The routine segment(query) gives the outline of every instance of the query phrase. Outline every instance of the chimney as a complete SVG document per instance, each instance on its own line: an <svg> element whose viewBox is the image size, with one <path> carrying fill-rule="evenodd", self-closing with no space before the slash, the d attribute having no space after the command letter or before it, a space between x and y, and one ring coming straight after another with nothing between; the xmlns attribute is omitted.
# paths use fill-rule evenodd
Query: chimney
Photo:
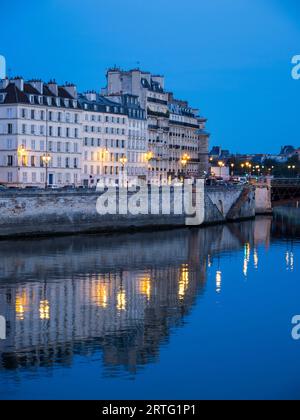
<svg viewBox="0 0 300 420"><path fill-rule="evenodd" d="M165 86L165 80L164 76L157 75L153 75L152 78L153 81L159 83L161 86L163 90Z"/></svg>
<svg viewBox="0 0 300 420"><path fill-rule="evenodd" d="M51 80L47 85L48 88L51 92L53 94L56 96L58 96L58 86L55 80Z"/></svg>
<svg viewBox="0 0 300 420"><path fill-rule="evenodd" d="M42 81L40 80L32 80L28 82L30 83L29 84L34 88L42 95L43 93L43 85L44 85Z"/></svg>
<svg viewBox="0 0 300 420"><path fill-rule="evenodd" d="M8 86L10 82L8 78L6 78L1 80L0 81L0 89L6 89Z"/></svg>
<svg viewBox="0 0 300 420"><path fill-rule="evenodd" d="M18 76L16 77L15 78L11 80L11 84L12 82L20 91L24 91L24 79L21 77Z"/></svg>
<svg viewBox="0 0 300 420"><path fill-rule="evenodd" d="M69 93L72 97L72 98L77 99L77 88L74 84L68 83L66 83L62 88Z"/></svg>
<svg viewBox="0 0 300 420"><path fill-rule="evenodd" d="M89 92L84 93L85 98L89 101L91 101L95 102L97 98L96 92L91 91Z"/></svg>

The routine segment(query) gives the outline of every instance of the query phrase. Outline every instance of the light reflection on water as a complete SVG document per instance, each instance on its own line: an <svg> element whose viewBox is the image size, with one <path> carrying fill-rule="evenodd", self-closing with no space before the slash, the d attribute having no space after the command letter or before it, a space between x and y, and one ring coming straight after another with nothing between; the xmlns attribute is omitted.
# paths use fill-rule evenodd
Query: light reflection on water
<svg viewBox="0 0 300 420"><path fill-rule="evenodd" d="M128 235L100 236L84 236L32 241L0 242L0 314L6 316L8 335L6 340L0 342L0 398L226 398L295 397L300 388L297 376L300 372L300 363L295 357L300 346L290 340L290 316L300 311L299 261L300 209L276 209L274 221L267 217L243 223L197 229L189 229ZM279 371L272 341L276 340L276 349L285 352L281 362L285 369ZM272 326L264 320L272 313ZM277 324L282 328L280 332L273 326ZM281 389L278 383L284 384L288 388ZM245 336L245 324L250 330ZM292 364L295 372L291 376Z"/></svg>

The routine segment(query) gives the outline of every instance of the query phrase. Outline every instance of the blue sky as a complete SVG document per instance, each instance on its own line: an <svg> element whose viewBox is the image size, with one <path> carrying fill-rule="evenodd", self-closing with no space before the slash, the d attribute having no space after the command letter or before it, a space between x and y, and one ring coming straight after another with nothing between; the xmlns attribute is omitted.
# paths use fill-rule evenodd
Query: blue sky
<svg viewBox="0 0 300 420"><path fill-rule="evenodd" d="M5 55L12 75L22 75L26 78L36 77L46 79L55 78L59 82L71 81L77 84L80 90L99 89L105 85L105 73L107 68L115 64L125 68L137 67L137 61L144 70L165 74L167 88L174 91L177 96L187 99L209 119L208 129L211 133L211 144L217 144L236 152L277 152L282 144L300 145L299 105L300 95L300 82L291 78L291 58L300 52L300 4L299 0L192 0L185 2L178 0L153 0L148 2L140 0L42 0L28 0L24 2L11 0L1 4L0 53Z"/></svg>

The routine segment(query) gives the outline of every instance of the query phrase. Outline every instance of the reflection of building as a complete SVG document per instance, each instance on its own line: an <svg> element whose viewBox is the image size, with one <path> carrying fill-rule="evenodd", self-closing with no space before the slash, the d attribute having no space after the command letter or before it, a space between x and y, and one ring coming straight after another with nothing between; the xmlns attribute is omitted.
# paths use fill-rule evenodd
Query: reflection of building
<svg viewBox="0 0 300 420"><path fill-rule="evenodd" d="M199 230L180 230L168 232L127 235L107 237L81 237L80 241L68 238L27 242L25 248L23 243L2 242L0 246L2 258L0 269L0 302L1 312L8 321L8 339L0 342L0 369L13 369L19 366L50 366L54 363L71 363L74 355L99 350L103 352L105 365L116 370L121 366L133 372L140 366L152 360L157 356L161 343L167 340L172 327L181 325L183 317L188 313L206 283L207 255L213 256L224 250L240 249L246 242L253 243L253 221L246 224L234 224L226 226L217 226Z"/></svg>

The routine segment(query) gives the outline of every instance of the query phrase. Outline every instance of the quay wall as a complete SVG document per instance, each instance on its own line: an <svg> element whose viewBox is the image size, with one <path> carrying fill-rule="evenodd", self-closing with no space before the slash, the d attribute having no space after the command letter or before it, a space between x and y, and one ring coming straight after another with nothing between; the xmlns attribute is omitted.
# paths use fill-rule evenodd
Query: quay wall
<svg viewBox="0 0 300 420"><path fill-rule="evenodd" d="M12 191L1 191L0 196L0 238L14 237L56 235L63 234L109 232L144 228L153 229L177 227L186 225L186 215L171 214L167 215L160 214L134 215L129 214L123 215L99 215L95 208L100 194L94 191L16 191ZM256 207L256 195L254 186L237 187L230 187L206 188L204 198L205 206L203 225L251 218L255 217ZM172 195L171 202L175 199Z"/></svg>

